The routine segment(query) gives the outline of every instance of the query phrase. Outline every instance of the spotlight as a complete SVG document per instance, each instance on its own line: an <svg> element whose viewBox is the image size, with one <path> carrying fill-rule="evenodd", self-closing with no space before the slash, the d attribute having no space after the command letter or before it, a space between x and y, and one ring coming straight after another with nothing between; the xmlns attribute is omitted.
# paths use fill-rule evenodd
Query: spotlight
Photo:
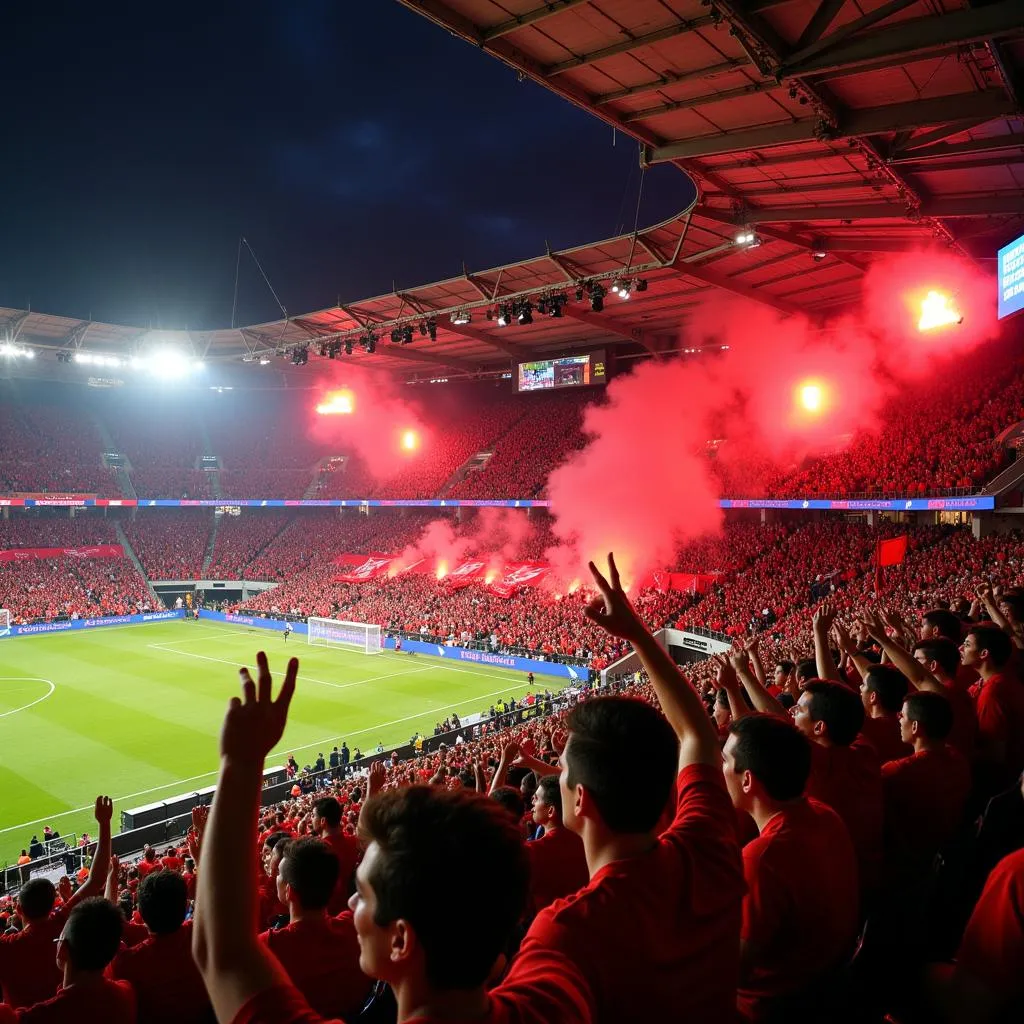
<svg viewBox="0 0 1024 1024"><path fill-rule="evenodd" d="M589 294L592 312L602 312L604 307L605 288L599 283L593 283L590 287Z"/></svg>
<svg viewBox="0 0 1024 1024"><path fill-rule="evenodd" d="M585 292L582 284L577 285L575 292L575 297L578 302L583 300Z"/></svg>
<svg viewBox="0 0 1024 1024"><path fill-rule="evenodd" d="M621 289L620 283L618 280L614 280L611 284L610 289L612 293L618 295Z"/></svg>
<svg viewBox="0 0 1024 1024"><path fill-rule="evenodd" d="M755 248L761 245L761 239L751 230L747 229L742 231L735 236L735 244L748 248Z"/></svg>
<svg viewBox="0 0 1024 1024"><path fill-rule="evenodd" d="M471 313L467 310L460 310L451 314L450 321L453 325L463 326L470 323L472 319Z"/></svg>
<svg viewBox="0 0 1024 1024"><path fill-rule="evenodd" d="M361 343L368 355L375 353L377 339L375 335L370 331L361 341Z"/></svg>
<svg viewBox="0 0 1024 1024"><path fill-rule="evenodd" d="M56 354L56 360L60 363L64 363L66 364L71 362L71 353L66 351L58 351Z"/></svg>
<svg viewBox="0 0 1024 1024"><path fill-rule="evenodd" d="M328 342L321 342L318 349L320 357L326 357L328 354Z"/></svg>
<svg viewBox="0 0 1024 1024"><path fill-rule="evenodd" d="M344 350L346 355L351 355L353 351L353 343L351 338L347 338L344 343Z"/></svg>
<svg viewBox="0 0 1024 1024"><path fill-rule="evenodd" d="M411 344L413 340L413 330L411 326L407 324L402 327L399 333L401 343L405 345Z"/></svg>
<svg viewBox="0 0 1024 1024"><path fill-rule="evenodd" d="M337 358L341 350L341 340L335 339L328 344L328 357L333 360Z"/></svg>
<svg viewBox="0 0 1024 1024"><path fill-rule="evenodd" d="M508 327L511 321L511 314L508 306L503 305L498 308L497 322L499 327Z"/></svg>
<svg viewBox="0 0 1024 1024"><path fill-rule="evenodd" d="M308 348L304 346L302 347L297 346L292 350L291 357L292 364L296 366L305 365L308 363Z"/></svg>
<svg viewBox="0 0 1024 1024"><path fill-rule="evenodd" d="M401 333L400 329L396 327L390 333L390 342L397 344L401 342Z"/></svg>
<svg viewBox="0 0 1024 1024"><path fill-rule="evenodd" d="M431 341L436 341L437 331L436 321L431 317L426 323L427 332Z"/></svg>
<svg viewBox="0 0 1024 1024"><path fill-rule="evenodd" d="M648 287L648 283L646 279L637 278L634 283L634 287L637 292L645 292Z"/></svg>
<svg viewBox="0 0 1024 1024"><path fill-rule="evenodd" d="M533 323L532 314L532 305L528 300L520 305L517 318L519 325L527 325Z"/></svg>
<svg viewBox="0 0 1024 1024"><path fill-rule="evenodd" d="M427 328L425 322L420 322L419 327L419 332L421 336L426 336L427 332Z"/></svg>
<svg viewBox="0 0 1024 1024"><path fill-rule="evenodd" d="M817 249L811 252L812 259L816 262L820 262L826 258L828 254L825 250L821 249Z"/></svg>
<svg viewBox="0 0 1024 1024"><path fill-rule="evenodd" d="M537 306L537 310L540 315L547 315L549 310L548 299L542 296L538 301Z"/></svg>
<svg viewBox="0 0 1024 1024"><path fill-rule="evenodd" d="M269 365L270 361L269 357L260 357L258 361L260 366L264 366Z"/></svg>
<svg viewBox="0 0 1024 1024"><path fill-rule="evenodd" d="M563 315L563 307L567 301L567 297L563 294L549 296L547 304L547 315L552 318L561 318ZM540 308L538 304L538 311L544 312Z"/></svg>

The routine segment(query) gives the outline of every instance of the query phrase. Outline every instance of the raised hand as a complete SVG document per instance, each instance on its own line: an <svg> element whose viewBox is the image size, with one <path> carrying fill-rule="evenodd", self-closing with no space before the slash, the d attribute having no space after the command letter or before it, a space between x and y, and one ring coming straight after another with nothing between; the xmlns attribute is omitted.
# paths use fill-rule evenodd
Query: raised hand
<svg viewBox="0 0 1024 1024"><path fill-rule="evenodd" d="M101 795L96 798L94 812L95 819L100 826L106 825L109 826L113 815L113 803L110 797Z"/></svg>
<svg viewBox="0 0 1024 1024"><path fill-rule="evenodd" d="M198 836L201 837L205 829L209 815L209 807L205 805L200 805L191 809L192 826Z"/></svg>
<svg viewBox="0 0 1024 1024"><path fill-rule="evenodd" d="M599 592L599 596L594 598L585 609L586 617L612 635L628 641L633 642L643 637L647 631L623 590L613 554L608 554L609 582L592 561L588 565Z"/></svg>
<svg viewBox="0 0 1024 1024"><path fill-rule="evenodd" d="M263 761L268 753L281 739L287 719L288 710L295 688L299 663L297 658L290 659L277 700L272 699L272 680L266 654L260 651L257 655L258 683L254 682L247 667L240 670L243 693L242 698L232 698L222 727L220 745L222 758L242 762Z"/></svg>
<svg viewBox="0 0 1024 1024"><path fill-rule="evenodd" d="M827 636L835 620L837 614L832 602L829 600L824 600L815 611L812 618L812 624L815 631Z"/></svg>
<svg viewBox="0 0 1024 1024"><path fill-rule="evenodd" d="M120 865L119 857L112 853L108 870L108 876L119 879Z"/></svg>
<svg viewBox="0 0 1024 1024"><path fill-rule="evenodd" d="M727 691L739 685L737 673L730 656L728 659L725 655L716 655L711 659L717 667L716 678L717 687Z"/></svg>
<svg viewBox="0 0 1024 1024"><path fill-rule="evenodd" d="M564 730L559 729L552 733L551 740L551 744L554 751L560 756L564 750L568 740L568 733Z"/></svg>
<svg viewBox="0 0 1024 1024"><path fill-rule="evenodd" d="M750 656L746 647L734 647L728 654L728 660L736 675L750 670Z"/></svg>
<svg viewBox="0 0 1024 1024"><path fill-rule="evenodd" d="M73 895L73 889L71 881L67 875L63 875L59 880L56 889L63 903L68 903Z"/></svg>
<svg viewBox="0 0 1024 1024"><path fill-rule="evenodd" d="M386 766L383 760L378 760L371 764L368 771L367 796L368 799L376 795L384 789L386 781Z"/></svg>
<svg viewBox="0 0 1024 1024"><path fill-rule="evenodd" d="M846 627L837 619L833 624L832 629L832 635L835 639L839 650L845 653L849 653L854 652L855 648L850 634Z"/></svg>
<svg viewBox="0 0 1024 1024"><path fill-rule="evenodd" d="M865 607L860 610L860 619L870 636L880 642L884 641L887 637L886 626L881 616L875 610Z"/></svg>

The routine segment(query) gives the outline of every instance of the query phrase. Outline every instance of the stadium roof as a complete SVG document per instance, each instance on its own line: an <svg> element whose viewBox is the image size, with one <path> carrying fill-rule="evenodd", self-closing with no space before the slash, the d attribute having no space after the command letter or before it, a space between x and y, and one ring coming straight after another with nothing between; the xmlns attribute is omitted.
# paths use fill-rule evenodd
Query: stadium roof
<svg viewBox="0 0 1024 1024"><path fill-rule="evenodd" d="M854 263L864 254L904 249L937 237L968 252L991 254L990 239L1008 237L1024 213L1024 134L1020 122L1024 93L1024 18L1019 0L669 0L399 0L404 4L640 141L648 163L671 162L698 180L703 206L768 234L819 246Z"/></svg>
<svg viewBox="0 0 1024 1024"><path fill-rule="evenodd" d="M1024 130L1021 125L1024 34L1020 0L961 5L950 0L443 0L399 1L639 140L646 163L671 162L699 183L695 206L652 228L592 244L271 323L209 332L156 332L0 308L0 342L124 355L160 342L189 347L197 358L258 361L260 356L306 348L311 361L340 342L338 357L392 372L425 376L473 374L507 367L514 361L608 345L626 356L674 349L688 310L714 292L751 297L786 312L829 313L856 299L861 276L876 254L943 244L985 258L1024 225ZM531 301L532 324L498 326L501 306ZM565 294L557 318L538 311L540 298ZM609 290L621 278L646 284L623 300ZM607 290L600 312L591 301L592 282ZM371 332L377 337L373 355L359 343ZM407 327L412 343L390 342ZM760 245L735 244L746 234Z"/></svg>

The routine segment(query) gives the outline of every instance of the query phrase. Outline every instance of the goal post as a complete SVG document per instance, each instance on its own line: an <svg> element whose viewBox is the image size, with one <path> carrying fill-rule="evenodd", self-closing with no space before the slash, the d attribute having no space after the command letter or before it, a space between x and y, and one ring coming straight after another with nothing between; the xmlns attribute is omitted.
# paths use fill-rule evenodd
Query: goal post
<svg viewBox="0 0 1024 1024"><path fill-rule="evenodd" d="M307 621L308 628L307 641L309 645L360 650L367 654L380 654L382 649L381 630L380 625L345 621L326 618L309 617Z"/></svg>
<svg viewBox="0 0 1024 1024"><path fill-rule="evenodd" d="M12 618L10 610L4 608L0 608L0 637L11 636L11 626Z"/></svg>

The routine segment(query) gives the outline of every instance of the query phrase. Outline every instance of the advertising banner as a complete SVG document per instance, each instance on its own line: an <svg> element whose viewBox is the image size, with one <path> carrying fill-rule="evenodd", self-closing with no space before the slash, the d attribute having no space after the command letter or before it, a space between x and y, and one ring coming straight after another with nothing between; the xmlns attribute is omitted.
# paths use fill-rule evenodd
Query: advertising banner
<svg viewBox="0 0 1024 1024"><path fill-rule="evenodd" d="M62 548L27 548L13 549L0 551L0 562L23 561L61 557L66 556L85 559L90 558L120 558L124 556L122 545L98 545L84 547Z"/></svg>

